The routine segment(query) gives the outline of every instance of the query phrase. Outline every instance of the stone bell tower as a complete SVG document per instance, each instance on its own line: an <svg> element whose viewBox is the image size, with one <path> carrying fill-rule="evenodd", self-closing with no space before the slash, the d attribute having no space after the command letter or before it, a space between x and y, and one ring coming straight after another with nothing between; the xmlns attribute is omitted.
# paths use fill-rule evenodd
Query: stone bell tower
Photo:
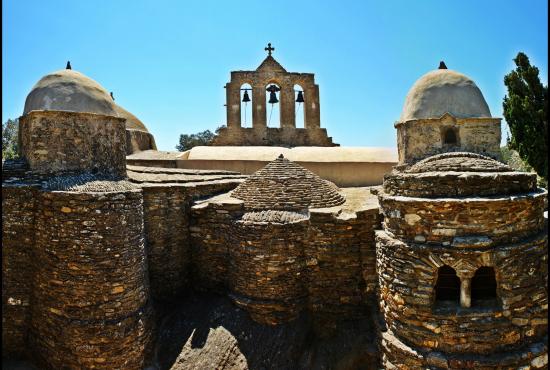
<svg viewBox="0 0 550 370"><path fill-rule="evenodd" d="M305 73L287 72L271 55L274 48L269 44L265 49L269 54L255 71L231 71L231 81L226 84L227 127L221 129L218 137L214 140L213 145L244 146L337 146L327 134L326 129L320 128L320 117L319 88L314 79L314 73ZM280 127L268 127L266 94L270 93L275 105L280 103ZM252 128L242 127L241 116L241 110L244 109L240 94L245 89L246 97L244 101L250 101L252 109ZM304 128L296 128L296 112L297 104L303 104L304 120ZM301 90L295 91L295 85L301 86ZM246 84L252 88L242 88ZM249 96L248 91L252 93L251 101Z"/></svg>

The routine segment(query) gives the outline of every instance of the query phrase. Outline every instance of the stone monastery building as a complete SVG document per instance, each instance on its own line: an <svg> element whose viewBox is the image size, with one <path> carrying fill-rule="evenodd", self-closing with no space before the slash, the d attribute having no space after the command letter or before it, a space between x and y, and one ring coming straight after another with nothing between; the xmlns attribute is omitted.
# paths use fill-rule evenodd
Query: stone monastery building
<svg viewBox="0 0 550 370"><path fill-rule="evenodd" d="M281 155L250 176L230 171L128 165L126 155L155 148L154 138L140 120L119 106L101 85L80 73L69 69L45 75L29 93L19 127L20 159L3 162L2 173L2 346L3 358L24 358L42 369L143 369L154 364L156 344L163 330L155 315L193 290L227 297L259 324L276 328L306 315L314 333L330 338L342 322L369 321L377 350L366 360L322 368L366 369L546 369L547 365L548 272L547 224L543 216L548 192L536 186L536 174L517 172L499 161L500 119L492 116L480 90L469 77L443 67L421 77L408 93L397 127L398 164L384 176L382 187L340 187ZM272 58L271 53L258 70L233 72L227 88L227 124L215 144L255 145L264 137L272 145L284 144L289 131L295 145L333 146L324 129L320 129L318 91L311 74L288 73ZM255 101L268 83L277 83L280 92L282 127L271 130L265 126L265 104L254 107L254 127L240 128L240 85L248 81ZM306 126L299 134L289 113L294 109L293 86L299 81L303 86Z"/></svg>

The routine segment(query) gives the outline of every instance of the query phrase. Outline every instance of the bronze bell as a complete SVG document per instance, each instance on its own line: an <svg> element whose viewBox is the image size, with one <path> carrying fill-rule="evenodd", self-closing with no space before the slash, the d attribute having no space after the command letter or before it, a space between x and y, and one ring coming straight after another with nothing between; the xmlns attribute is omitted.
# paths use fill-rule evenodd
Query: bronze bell
<svg viewBox="0 0 550 370"><path fill-rule="evenodd" d="M248 92L246 89L243 96L242 102L250 102L251 100L248 94Z"/></svg>
<svg viewBox="0 0 550 370"><path fill-rule="evenodd" d="M298 93L297 97L296 102L301 103L305 102L304 101L303 93L302 91L298 91Z"/></svg>
<svg viewBox="0 0 550 370"><path fill-rule="evenodd" d="M271 91L270 94L269 103L272 104L277 103L280 101L277 98L275 91Z"/></svg>

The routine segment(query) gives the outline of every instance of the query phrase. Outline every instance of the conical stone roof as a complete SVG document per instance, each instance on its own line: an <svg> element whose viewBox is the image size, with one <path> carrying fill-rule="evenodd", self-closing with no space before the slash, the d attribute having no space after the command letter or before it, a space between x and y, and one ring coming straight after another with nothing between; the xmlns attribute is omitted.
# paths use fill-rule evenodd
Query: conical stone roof
<svg viewBox="0 0 550 370"><path fill-rule="evenodd" d="M310 208L323 208L341 205L345 202L345 197L339 193L338 187L332 183L323 179L301 166L281 156L253 174L232 192L232 197L243 200L246 210L271 210L304 211Z"/></svg>

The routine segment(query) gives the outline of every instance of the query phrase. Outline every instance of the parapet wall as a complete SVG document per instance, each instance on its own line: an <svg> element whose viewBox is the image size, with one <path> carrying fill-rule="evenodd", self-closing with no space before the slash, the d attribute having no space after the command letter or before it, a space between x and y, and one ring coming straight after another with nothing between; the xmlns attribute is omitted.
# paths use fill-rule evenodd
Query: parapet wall
<svg viewBox="0 0 550 370"><path fill-rule="evenodd" d="M41 173L55 174L73 172L106 173L122 177L126 175L126 146L125 119L111 116L89 113L58 111L32 111L19 118L19 139L21 155L27 160L30 170Z"/></svg>
<svg viewBox="0 0 550 370"><path fill-rule="evenodd" d="M132 369L142 369L152 332L151 311L146 256L144 248L142 198L141 190L106 192L85 192L43 191L37 200L36 227L36 240L33 250L33 266L34 271L30 345L38 364L47 369L75 368Z"/></svg>

